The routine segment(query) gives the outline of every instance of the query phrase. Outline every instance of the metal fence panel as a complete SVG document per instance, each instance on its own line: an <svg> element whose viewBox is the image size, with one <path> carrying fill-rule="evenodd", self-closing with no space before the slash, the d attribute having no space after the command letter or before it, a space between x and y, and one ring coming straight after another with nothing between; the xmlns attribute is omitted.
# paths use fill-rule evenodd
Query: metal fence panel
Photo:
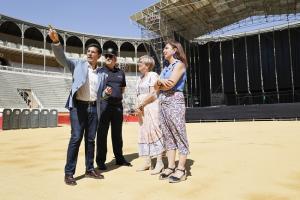
<svg viewBox="0 0 300 200"><path fill-rule="evenodd" d="M34 109L31 111L30 118L30 127L33 128L38 128L39 126L39 113L40 113L39 109Z"/></svg>
<svg viewBox="0 0 300 200"><path fill-rule="evenodd" d="M20 124L21 110L19 109L14 109L13 111L11 127L13 129L18 129L20 128Z"/></svg>
<svg viewBox="0 0 300 200"><path fill-rule="evenodd" d="M2 128L3 130L7 130L11 129L12 117L12 110L10 109L4 109L3 111L2 124Z"/></svg>
<svg viewBox="0 0 300 200"><path fill-rule="evenodd" d="M25 129L30 128L30 110L28 109L23 109L21 113L20 122L20 127L21 129Z"/></svg>
<svg viewBox="0 0 300 200"><path fill-rule="evenodd" d="M39 127L44 128L48 127L48 120L49 110L45 109L42 109L40 113Z"/></svg>
<svg viewBox="0 0 300 200"><path fill-rule="evenodd" d="M53 110L50 110L48 117L48 127L57 127L58 123L58 111L55 109L51 109Z"/></svg>

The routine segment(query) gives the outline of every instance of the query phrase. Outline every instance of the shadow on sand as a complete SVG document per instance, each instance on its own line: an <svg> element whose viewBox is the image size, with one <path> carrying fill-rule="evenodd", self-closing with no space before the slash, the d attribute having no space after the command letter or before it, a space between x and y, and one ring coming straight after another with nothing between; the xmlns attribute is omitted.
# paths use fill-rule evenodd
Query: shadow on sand
<svg viewBox="0 0 300 200"><path fill-rule="evenodd" d="M187 176L192 176L191 171L191 167L194 163L194 160L190 159L188 159L187 158L186 163L185 167L186 165L186 170ZM163 157L163 162L166 169L168 165L168 162L167 157ZM155 166L156 160L152 160L152 166ZM178 161L177 162L176 160L175 165L178 166Z"/></svg>
<svg viewBox="0 0 300 200"><path fill-rule="evenodd" d="M114 170L120 167L124 167L122 166L120 166L115 164L116 160L114 159L113 158L110 162L106 163L107 169L108 170L100 170L97 168L96 167L96 171L101 172L101 174L107 172L112 171L110 170ZM124 157L128 162L132 162L134 159L138 158L138 153L134 153L130 154L124 155ZM85 178L85 174L81 174L83 175L80 175L76 177L75 178L76 181L80 180L84 178ZM133 167L131 166L123 166L126 167Z"/></svg>
<svg viewBox="0 0 300 200"><path fill-rule="evenodd" d="M106 163L107 169L108 170L100 170L97 168L96 170L102 173L108 172L112 170L114 170L120 167L123 167L115 164L116 160L114 159L113 158L110 162ZM193 163L194 165L194 160L190 159L187 159L186 162L186 168L187 176L192 176L191 170L192 168ZM131 162L139 157L138 154L139 153L134 153L130 154L124 155L125 159L129 162ZM83 173L82 175L75 177L75 181L76 179L77 181L82 179L86 177L85 176ZM167 157L163 157L163 161L166 169L167 165L168 161L167 162ZM176 166L178 165L178 161L176 161ZM128 166L124 166L124 167L128 167ZM154 161L155 163L157 162L155 161ZM129 167L133 167L131 166L129 166ZM152 161L153 163L153 160Z"/></svg>
<svg viewBox="0 0 300 200"><path fill-rule="evenodd" d="M122 166L114 164L117 162L115 161L117 160L113 159L111 161L106 163L107 169L107 170L102 171L104 172L108 172L112 170L114 170L120 167L124 167ZM124 158L127 160L125 161L131 162L135 159L139 158L138 153L133 153L131 154L124 155ZM123 166L126 167L133 167L131 166Z"/></svg>
<svg viewBox="0 0 300 200"><path fill-rule="evenodd" d="M190 159L187 159L186 162L185 169L186 167L186 172L187 176L192 176L191 172L191 168L193 167L190 167L194 164L194 160ZM165 167L167 167L167 163L168 163L166 156L163 160L164 164L165 162ZM175 163L176 167L178 166L178 159Z"/></svg>

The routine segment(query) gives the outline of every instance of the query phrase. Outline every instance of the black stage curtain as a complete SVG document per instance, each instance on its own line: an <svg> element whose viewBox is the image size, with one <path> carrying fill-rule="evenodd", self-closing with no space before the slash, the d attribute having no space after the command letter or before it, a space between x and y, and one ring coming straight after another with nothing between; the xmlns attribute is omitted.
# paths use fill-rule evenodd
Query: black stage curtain
<svg viewBox="0 0 300 200"><path fill-rule="evenodd" d="M195 93L196 97L195 102L194 101L194 106L197 107L201 106L201 90L200 86L201 80L200 74L199 53L198 44L194 44L195 54L195 60L194 58L195 66L194 64L195 70L195 75L196 79L195 77L196 95Z"/></svg>
<svg viewBox="0 0 300 200"><path fill-rule="evenodd" d="M245 39L245 37L240 38L234 39L234 49L235 61L236 87L238 95L237 98L237 104L240 105L250 104L250 97L248 93L247 73L246 58Z"/></svg>
<svg viewBox="0 0 300 200"><path fill-rule="evenodd" d="M222 42L222 53L223 73L224 88L225 98L225 104L228 105L236 105L236 101L234 85L234 71L233 56L232 41L230 40L228 41Z"/></svg>
<svg viewBox="0 0 300 200"><path fill-rule="evenodd" d="M291 48L292 60L294 84L295 94L295 102L300 102L300 27L296 27L298 28L294 28L290 29L291 44Z"/></svg>
<svg viewBox="0 0 300 200"><path fill-rule="evenodd" d="M252 103L255 104L259 104L263 103L262 87L261 80L260 58L259 55L259 46L258 35L253 35L255 36L250 36L246 37L247 47L248 63L249 83L250 89L252 96Z"/></svg>
<svg viewBox="0 0 300 200"><path fill-rule="evenodd" d="M212 93L222 93L222 88L221 73L220 54L220 43L218 42L210 42L209 44L211 68L211 79L212 89Z"/></svg>
<svg viewBox="0 0 300 200"><path fill-rule="evenodd" d="M192 99L193 101L193 93L192 89L193 89L192 81L194 78L194 74L192 72L192 67L188 67L191 65L189 58L191 57L191 49L189 41L184 39L185 38L181 37L184 45L183 47L187 57L188 64L187 73L187 92L186 90L185 94L188 98L187 97L186 102L187 106L191 107L193 104ZM190 95L187 95L188 94Z"/></svg>
<svg viewBox="0 0 300 200"><path fill-rule="evenodd" d="M247 74L246 61L245 42L245 37L241 38L234 39L234 46L235 64L236 82L236 86L238 94L239 93L248 93L247 80Z"/></svg>
<svg viewBox="0 0 300 200"><path fill-rule="evenodd" d="M274 51L273 38L273 33L271 32L269 33L264 33L260 35L261 45L261 59L262 63L261 64L262 66L263 82L264 92L265 90L266 94L264 98L264 103L278 103L277 94L276 84L275 67Z"/></svg>
<svg viewBox="0 0 300 200"><path fill-rule="evenodd" d="M273 34L275 34L275 52L276 60L277 76L278 84L280 99L280 103L286 103L293 102L292 91L292 82L290 57L289 38L288 30L280 30L282 31L277 31Z"/></svg>
<svg viewBox="0 0 300 200"><path fill-rule="evenodd" d="M200 78L198 82L200 84L201 92L201 106L210 106L210 95L209 76L209 70L208 51L208 45L206 44L204 45L198 45L199 57L200 76Z"/></svg>
<svg viewBox="0 0 300 200"><path fill-rule="evenodd" d="M222 92L222 74L223 76L223 84L225 101L225 105L253 104L270 104L296 102L300 102L300 27L289 29L244 37L222 42L220 51L220 42L209 42L210 48L208 48L208 44L200 45L196 43L191 44L186 40L180 36L176 36L184 46L189 59L187 89L189 96L193 96L192 106L211 106L211 94ZM221 51L222 62L221 64L220 55ZM209 53L211 63L209 64ZM246 81L249 76L249 83ZM211 83L212 88L210 88L210 77ZM251 93L249 95L248 86Z"/></svg>
<svg viewBox="0 0 300 200"><path fill-rule="evenodd" d="M188 67L190 68L191 80L191 98L193 99L192 102L194 102L194 97L197 96L196 87L196 75L195 70L196 72L195 65L195 61L194 63L195 55L195 51L194 46L192 43L190 46L190 50L189 65ZM194 106L194 103L193 104Z"/></svg>

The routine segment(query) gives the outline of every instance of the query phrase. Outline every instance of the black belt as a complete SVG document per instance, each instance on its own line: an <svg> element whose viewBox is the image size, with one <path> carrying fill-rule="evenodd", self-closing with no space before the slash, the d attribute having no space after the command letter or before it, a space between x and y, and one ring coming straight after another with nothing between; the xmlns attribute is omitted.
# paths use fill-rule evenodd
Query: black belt
<svg viewBox="0 0 300 200"><path fill-rule="evenodd" d="M104 100L108 103L106 104L115 105L122 105L122 99L118 98L111 97L107 99Z"/></svg>
<svg viewBox="0 0 300 200"><path fill-rule="evenodd" d="M80 104L83 104L91 106L96 106L97 102L95 101L87 101L77 100L76 98L76 102Z"/></svg>

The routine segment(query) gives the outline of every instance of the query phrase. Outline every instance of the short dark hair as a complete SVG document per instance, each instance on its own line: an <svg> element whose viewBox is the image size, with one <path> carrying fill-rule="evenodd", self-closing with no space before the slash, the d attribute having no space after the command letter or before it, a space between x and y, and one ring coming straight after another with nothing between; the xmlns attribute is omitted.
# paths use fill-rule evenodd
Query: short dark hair
<svg viewBox="0 0 300 200"><path fill-rule="evenodd" d="M98 53L101 54L102 54L102 48L100 47L101 46L95 43L92 43L90 44L85 48L88 49L91 47L94 47L98 49Z"/></svg>

